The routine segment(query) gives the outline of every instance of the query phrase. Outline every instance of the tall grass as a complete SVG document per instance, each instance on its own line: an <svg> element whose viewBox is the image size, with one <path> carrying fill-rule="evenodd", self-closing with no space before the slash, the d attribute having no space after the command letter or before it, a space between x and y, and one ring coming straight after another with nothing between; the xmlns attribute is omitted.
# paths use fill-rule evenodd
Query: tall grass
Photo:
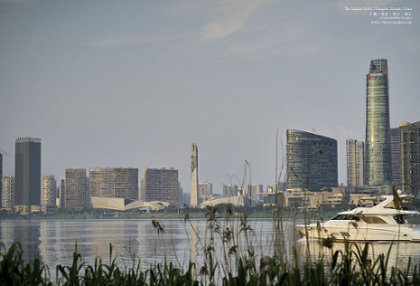
<svg viewBox="0 0 420 286"><path fill-rule="evenodd" d="M335 250L332 241L324 242L323 247L327 249L329 255L321 255L313 260L300 258L295 244L293 248L293 259L289 260L284 259L284 241L272 244L279 248L270 255L258 254L256 250L257 245L256 234L245 215L239 221L232 218L234 210L226 208L226 219L220 222L217 208L208 208L205 233L202 239L187 216L184 221L186 225L191 224L203 253L203 261L196 262L190 261L186 268L178 267L166 260L143 268L138 260L133 260L131 267L119 267L110 245L109 258L105 261L97 257L92 265L84 264L82 255L77 251L77 244L73 256L71 265L56 265L56 281L51 281L49 269L37 255L30 261L24 261L22 247L18 242L6 249L3 245L0 254L0 285L162 285L420 285L420 270L418 265L413 265L410 259L406 265L399 267L395 266L389 267L390 248L387 253L381 254L374 258L370 255L371 244L359 244L346 242L343 249ZM155 220L153 224L159 235L165 235L164 226Z"/></svg>

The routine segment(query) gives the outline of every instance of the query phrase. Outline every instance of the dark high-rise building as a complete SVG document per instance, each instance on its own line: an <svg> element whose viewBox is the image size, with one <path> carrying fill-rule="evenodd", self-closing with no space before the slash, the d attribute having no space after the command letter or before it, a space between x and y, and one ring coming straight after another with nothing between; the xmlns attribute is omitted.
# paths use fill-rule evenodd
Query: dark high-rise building
<svg viewBox="0 0 420 286"><path fill-rule="evenodd" d="M58 190L57 197L58 199L59 197L59 205L56 207L63 208L64 208L64 204L65 188L65 178L60 178L60 186Z"/></svg>
<svg viewBox="0 0 420 286"><path fill-rule="evenodd" d="M390 132L391 134L391 146L392 168L392 178L393 186L394 184L397 188L401 188L401 132L399 128L399 127L395 128L391 128Z"/></svg>
<svg viewBox="0 0 420 286"><path fill-rule="evenodd" d="M174 169L165 169L145 168L142 180L142 197L141 195L143 201L159 201L172 202L174 203L179 202L179 187L178 170Z"/></svg>
<svg viewBox="0 0 420 286"><path fill-rule="evenodd" d="M420 191L420 121L413 123L404 122L397 128L392 129L392 153L394 161L392 163L393 176L395 173L394 183L406 193L409 193L415 195Z"/></svg>
<svg viewBox="0 0 420 286"><path fill-rule="evenodd" d="M308 132L296 130L287 130L287 188L302 188L312 190L318 190L325 187L334 187L338 185L337 172L338 174L337 159L337 141L334 139L318 135Z"/></svg>
<svg viewBox="0 0 420 286"><path fill-rule="evenodd" d="M15 149L15 205L24 205L28 206L33 205L40 205L41 183L41 139L28 137L16 138Z"/></svg>
<svg viewBox="0 0 420 286"><path fill-rule="evenodd" d="M347 139L346 142L347 171L347 186L352 187L358 187L364 185L364 142L353 139Z"/></svg>
<svg viewBox="0 0 420 286"><path fill-rule="evenodd" d="M367 75L366 94L366 138L365 142L366 146L366 184L370 186L377 186L391 183L392 177L391 138L390 133L389 105L388 82L388 68L386 59L371 60L369 72Z"/></svg>
<svg viewBox="0 0 420 286"><path fill-rule="evenodd" d="M138 168L113 168L107 167L105 168L89 168L89 189L91 197L97 197L120 198L131 199L138 200Z"/></svg>

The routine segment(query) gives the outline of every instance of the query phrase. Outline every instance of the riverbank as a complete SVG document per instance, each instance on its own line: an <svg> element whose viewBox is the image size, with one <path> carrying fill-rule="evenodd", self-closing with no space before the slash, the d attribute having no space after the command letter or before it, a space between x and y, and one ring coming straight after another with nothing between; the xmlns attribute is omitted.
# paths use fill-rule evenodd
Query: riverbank
<svg viewBox="0 0 420 286"><path fill-rule="evenodd" d="M1 214L0 219L172 219L182 219L186 218L199 219L206 219L208 210L191 209L187 210L183 209L184 210L166 210L153 212L124 212L105 210L87 210L75 212L73 211L59 210L58 212L46 214L32 214L28 215L10 214ZM249 218L261 218L268 219L279 216L275 214L272 209L264 210L255 210L251 209L246 211L242 209L238 211L234 211L228 214L226 211L218 211L218 217L222 219L228 217L240 218L245 216ZM281 217L287 219L297 218L301 219L305 217L304 211L291 209L283 209L281 213ZM333 211L323 212L321 216L318 211L310 211L305 215L312 218L324 218L328 219L336 215L337 211Z"/></svg>
<svg viewBox="0 0 420 286"><path fill-rule="evenodd" d="M61 220L84 219L119 219L123 220L130 219L148 219L152 220L167 219L176 219L181 220L186 218L195 219L206 219L208 212L205 210L192 209L188 210L177 211L171 210L166 210L154 212L127 212L91 210L87 210L76 212L61 210L55 213L45 214L18 215L14 214L0 214L0 220L15 219L28 219L35 220L39 219L44 220ZM337 210L329 210L321 212L317 211L306 211L284 208L281 213L281 219L291 220L296 219L301 220L305 218L305 217L312 221L318 220L325 221L337 215L338 212L346 210L346 208L342 208ZM279 214L275 214L272 209L266 210L251 210L244 211L244 210L233 212L229 214L225 211L218 211L218 218L223 219L228 217L240 219L246 215L247 218L256 219L268 219L279 218ZM408 218L408 223L413 224L420 224L420 216L413 216Z"/></svg>

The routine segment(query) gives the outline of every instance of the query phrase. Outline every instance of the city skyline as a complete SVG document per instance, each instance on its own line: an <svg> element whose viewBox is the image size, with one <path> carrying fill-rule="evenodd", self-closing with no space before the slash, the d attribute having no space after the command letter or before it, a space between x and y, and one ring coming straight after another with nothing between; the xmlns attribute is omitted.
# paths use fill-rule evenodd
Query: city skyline
<svg viewBox="0 0 420 286"><path fill-rule="evenodd" d="M417 108L420 104L417 85L420 50L419 24L414 13L412 25L371 25L372 17L368 13L345 11L346 5L374 6L371 1L302 1L299 5L292 1L269 1L195 2L127 3L119 5L110 1L92 2L56 3L52 1L4 1L0 4L2 20L0 27L0 74L5 81L0 87L0 148L3 153L3 175L14 175L14 138L21 136L35 136L43 139L42 174L54 174L56 178L64 177L65 168L89 168L93 166L172 167L179 169L181 185L186 193L190 180L189 145L195 141L200 147L200 179L213 183L215 191L219 192L223 184L237 184L235 176L240 178L245 159L252 165L252 182L273 183L275 176L275 135L278 128L285 146L285 129L305 130L338 140L339 183L346 183L345 139L364 140L365 86L366 63L375 58L387 58L390 66L390 111L391 129L403 121L419 121ZM418 1L386 1L385 5L406 6L416 11L420 9Z"/></svg>

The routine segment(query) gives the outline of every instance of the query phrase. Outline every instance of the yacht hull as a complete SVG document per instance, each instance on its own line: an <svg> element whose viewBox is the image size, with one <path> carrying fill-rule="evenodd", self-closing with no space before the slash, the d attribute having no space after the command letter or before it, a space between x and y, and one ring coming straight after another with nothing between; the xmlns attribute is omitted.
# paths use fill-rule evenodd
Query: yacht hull
<svg viewBox="0 0 420 286"><path fill-rule="evenodd" d="M408 226L392 227L383 228L383 225L377 226L361 227L351 224L347 227L330 225L321 225L311 224L305 227L304 225L296 226L296 230L300 232L303 236L307 236L310 239L325 239L329 238L334 240L359 241L405 241L420 242L420 234Z"/></svg>

